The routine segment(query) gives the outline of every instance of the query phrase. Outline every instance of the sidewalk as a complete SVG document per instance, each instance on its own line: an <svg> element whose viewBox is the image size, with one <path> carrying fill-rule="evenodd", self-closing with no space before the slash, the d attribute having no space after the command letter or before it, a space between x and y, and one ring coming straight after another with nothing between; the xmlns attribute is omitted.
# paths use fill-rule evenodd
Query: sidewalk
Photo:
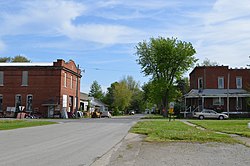
<svg viewBox="0 0 250 166"><path fill-rule="evenodd" d="M202 143L204 144L197 143L175 142L158 143L156 142L144 142L143 139L146 136L130 133L124 138L123 141L102 157L90 166L202 166L215 166L213 165L222 166L249 166L250 164L249 155L250 157L250 148L240 144L208 143Z"/></svg>
<svg viewBox="0 0 250 166"><path fill-rule="evenodd" d="M107 153L90 166L150 166L154 165L157 166L200 166L200 165L207 166L215 166L213 165L222 166L249 166L250 164L249 155L250 157L250 148L244 145L240 144L230 144L210 142L211 143L198 143L176 142L147 142L143 141L146 136L132 133L128 133L128 135L118 144L114 147ZM239 139L249 145L249 138L246 140L241 137L232 135L234 138ZM185 123L194 127L200 128L199 127L186 121L182 121ZM203 127L199 129L204 130Z"/></svg>
<svg viewBox="0 0 250 166"><path fill-rule="evenodd" d="M250 147L250 138L241 136L240 135L232 134L225 133L221 132L217 132L215 133L221 134L225 134L229 135L235 139L239 140L240 141L247 146ZM206 130L206 129L201 127L189 122L186 120L179 120L186 124L190 126L194 127L201 130Z"/></svg>

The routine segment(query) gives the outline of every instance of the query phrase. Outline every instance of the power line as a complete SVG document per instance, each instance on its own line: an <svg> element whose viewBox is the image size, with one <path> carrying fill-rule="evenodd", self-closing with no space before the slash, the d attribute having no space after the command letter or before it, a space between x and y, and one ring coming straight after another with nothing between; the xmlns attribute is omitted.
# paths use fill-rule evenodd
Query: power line
<svg viewBox="0 0 250 166"><path fill-rule="evenodd" d="M97 68L84 68L84 71L86 69L100 71L106 71L119 72L138 72L134 70L135 71L129 70L131 71L127 70L123 70L111 69ZM84 67L79 67L82 68Z"/></svg>

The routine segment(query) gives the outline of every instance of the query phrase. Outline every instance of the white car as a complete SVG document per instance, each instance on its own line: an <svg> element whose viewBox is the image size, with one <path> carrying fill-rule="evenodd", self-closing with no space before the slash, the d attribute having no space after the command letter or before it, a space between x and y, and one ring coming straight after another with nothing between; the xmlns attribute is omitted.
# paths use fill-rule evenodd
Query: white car
<svg viewBox="0 0 250 166"><path fill-rule="evenodd" d="M228 115L222 113L218 113L213 110L209 109L203 109L203 111L199 112L195 112L193 117L197 118L201 120L205 119L203 118L209 118L207 119L213 118L221 120L226 119L228 119Z"/></svg>
<svg viewBox="0 0 250 166"><path fill-rule="evenodd" d="M111 113L108 111L102 111L101 113L101 117L106 117L111 118Z"/></svg>

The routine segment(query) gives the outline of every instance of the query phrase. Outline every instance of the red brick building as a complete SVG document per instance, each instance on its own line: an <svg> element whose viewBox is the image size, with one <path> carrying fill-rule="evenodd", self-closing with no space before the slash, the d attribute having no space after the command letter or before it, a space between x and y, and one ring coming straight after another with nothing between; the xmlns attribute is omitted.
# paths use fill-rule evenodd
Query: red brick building
<svg viewBox="0 0 250 166"><path fill-rule="evenodd" d="M190 74L190 87L191 89L189 93L185 95L186 106L192 108L192 110L196 109L200 110L203 108L212 108L218 111L232 111L230 112L239 111L249 111L248 100L250 96L249 89L250 91L250 70L245 68L236 69L229 69L228 66L197 66Z"/></svg>
<svg viewBox="0 0 250 166"><path fill-rule="evenodd" d="M44 117L53 117L57 115L62 115L62 113L69 112L74 113L76 109L76 106L79 106L80 86L81 71L77 67L73 60L66 62L63 60L57 60L56 62L50 63L0 63L0 116L7 116L12 113L16 114L16 112L23 111L42 115Z"/></svg>

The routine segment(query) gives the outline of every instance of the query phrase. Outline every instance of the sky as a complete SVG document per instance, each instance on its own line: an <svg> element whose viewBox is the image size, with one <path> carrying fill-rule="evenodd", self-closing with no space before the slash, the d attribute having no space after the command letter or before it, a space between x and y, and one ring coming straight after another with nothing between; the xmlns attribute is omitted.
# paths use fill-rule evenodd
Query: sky
<svg viewBox="0 0 250 166"><path fill-rule="evenodd" d="M91 85L95 80L99 83L104 91L115 81L119 81L127 76L131 76L142 85L149 80L149 77L145 77L136 61L137 58L135 46L144 40L148 41L152 37L173 37L186 42L191 42L196 51L195 57L199 59L198 63L202 63L205 59L209 59L222 65L227 65L231 67L246 67L250 62L250 4L248 0L207 0L203 1L191 0L98 0L0 0L0 57L13 57L17 55L25 56L33 62L51 62L61 59L68 61L72 58L82 71L81 88L82 92L88 93Z"/></svg>

